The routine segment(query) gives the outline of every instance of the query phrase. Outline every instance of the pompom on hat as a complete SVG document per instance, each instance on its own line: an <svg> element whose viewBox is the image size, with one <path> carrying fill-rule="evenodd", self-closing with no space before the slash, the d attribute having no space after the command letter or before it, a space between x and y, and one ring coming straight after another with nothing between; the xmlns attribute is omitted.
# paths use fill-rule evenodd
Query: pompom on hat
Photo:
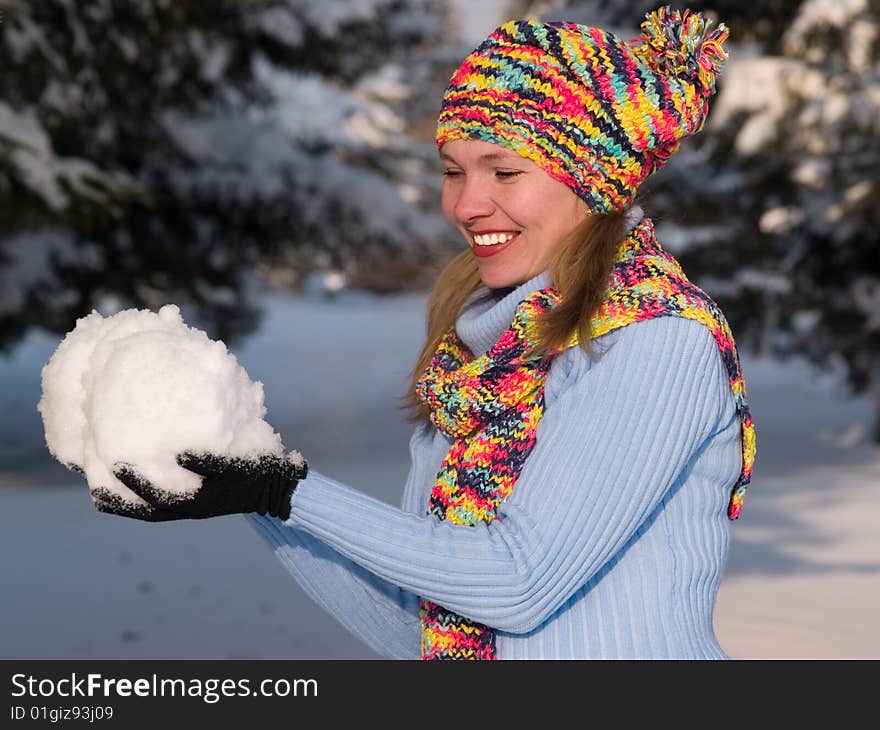
<svg viewBox="0 0 880 730"><path fill-rule="evenodd" d="M680 145L682 139L698 132L705 124L709 99L715 92L716 80L728 56L723 47L729 31L722 23L710 32L710 22L700 12L670 10L668 5L647 14L638 37L624 41L599 28L564 22L542 23L516 19L499 27L460 64L444 94L436 132L437 147L456 139L483 140L510 148L542 167L547 173L569 186L597 214L628 208L644 178L662 167Z"/></svg>

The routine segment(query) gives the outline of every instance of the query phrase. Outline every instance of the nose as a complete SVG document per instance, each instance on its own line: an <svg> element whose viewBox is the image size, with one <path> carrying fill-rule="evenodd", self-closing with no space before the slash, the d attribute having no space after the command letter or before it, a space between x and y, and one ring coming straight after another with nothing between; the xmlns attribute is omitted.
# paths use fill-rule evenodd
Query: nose
<svg viewBox="0 0 880 730"><path fill-rule="evenodd" d="M495 205L493 201L488 188L478 175L469 175L458 186L457 190L453 193L455 197L452 209L455 217L460 223L465 224L477 219L491 215L495 209Z"/></svg>

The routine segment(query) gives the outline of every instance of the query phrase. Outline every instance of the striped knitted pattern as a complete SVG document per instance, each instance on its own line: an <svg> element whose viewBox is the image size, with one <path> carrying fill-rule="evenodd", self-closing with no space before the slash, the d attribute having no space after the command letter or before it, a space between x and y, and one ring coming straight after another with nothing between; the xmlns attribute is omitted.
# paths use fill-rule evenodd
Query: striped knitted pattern
<svg viewBox="0 0 880 730"><path fill-rule="evenodd" d="M559 302L559 291L551 287L531 293L517 308L512 324L483 356L475 359L453 331L446 334L417 386L417 394L429 406L432 423L454 441L439 470L426 511L437 518L468 526L495 520L501 503L511 494L525 461L536 442L537 430L544 408L544 385L551 360L525 356L535 344L540 315ZM591 321L591 337L598 337L632 323L662 316L678 316L699 321L710 329L724 363L741 426L742 470L729 499L728 518L738 519L755 458L755 431L748 403L743 374L732 333L721 311L711 298L687 279L679 263L657 243L652 221L645 217L620 245L612 270L605 301ZM494 630L422 598L420 603L422 659L496 659ZM567 346L576 346L579 338L574 333Z"/></svg>
<svg viewBox="0 0 880 730"><path fill-rule="evenodd" d="M537 425L543 413L543 392L549 361L524 357L535 340L535 328L538 314L550 308L557 301L555 292L540 290L527 297L517 308L512 324L483 356L474 359L452 330L443 338L428 369L418 383L417 393L430 407L432 421L439 430L454 439L453 445L442 463L427 508L428 513L456 524L471 525L495 520L499 506L511 493L526 458L535 444ZM420 608L422 627L421 655L425 659L495 659L495 639L493 630L423 599Z"/></svg>
<svg viewBox="0 0 880 730"><path fill-rule="evenodd" d="M702 15L686 10L683 14L663 8L646 16L641 35L627 42L602 29L564 22L546 23L518 20L500 26L460 64L445 92L436 130L437 147L456 139L482 140L510 148L539 165L553 177L567 185L598 214L622 209L631 203L639 184L676 152L682 139L702 129L708 110L708 100L715 90L715 79L727 57L721 45L729 33L722 24L712 33Z"/></svg>
<svg viewBox="0 0 880 730"><path fill-rule="evenodd" d="M744 376L732 332L720 308L706 293L689 281L677 260L662 248L656 238L653 222L646 216L621 245L611 272L608 294L603 305L591 321L591 337L597 337L631 323L659 316L678 316L699 321L710 329L722 358L741 423L742 468L739 480L733 488L728 509L728 517L734 521L740 515L747 486L750 482L756 451L755 430L748 402Z"/></svg>

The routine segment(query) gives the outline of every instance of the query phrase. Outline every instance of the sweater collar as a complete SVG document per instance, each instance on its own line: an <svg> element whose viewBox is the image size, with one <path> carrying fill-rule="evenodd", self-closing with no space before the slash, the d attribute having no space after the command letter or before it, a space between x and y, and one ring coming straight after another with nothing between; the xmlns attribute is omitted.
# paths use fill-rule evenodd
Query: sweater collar
<svg viewBox="0 0 880 730"><path fill-rule="evenodd" d="M459 337L476 358L485 354L512 322L518 305L531 293L552 285L552 280L549 272L545 271L515 288L497 289L493 290L481 285L466 302L456 322L456 331Z"/></svg>

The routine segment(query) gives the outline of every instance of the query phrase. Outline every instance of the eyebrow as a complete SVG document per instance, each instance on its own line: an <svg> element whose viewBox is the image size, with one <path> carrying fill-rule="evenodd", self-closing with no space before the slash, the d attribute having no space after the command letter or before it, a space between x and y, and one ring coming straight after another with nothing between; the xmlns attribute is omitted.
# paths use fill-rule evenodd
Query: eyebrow
<svg viewBox="0 0 880 730"><path fill-rule="evenodd" d="M516 153L497 152L499 153L488 153L478 156L478 162L492 162L509 160L513 160L522 157ZM441 153L441 159L450 161L454 163L458 164L456 160L447 153Z"/></svg>

